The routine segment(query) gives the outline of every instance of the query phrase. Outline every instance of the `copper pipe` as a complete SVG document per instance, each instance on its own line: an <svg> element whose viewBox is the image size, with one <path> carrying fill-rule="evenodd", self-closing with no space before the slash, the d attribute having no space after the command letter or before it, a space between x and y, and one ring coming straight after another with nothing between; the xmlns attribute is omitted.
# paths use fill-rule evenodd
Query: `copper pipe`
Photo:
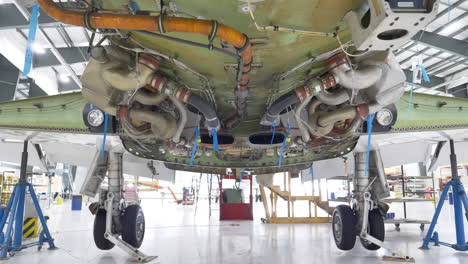
<svg viewBox="0 0 468 264"><path fill-rule="evenodd" d="M197 19L164 16L161 18L163 30L160 29L158 23L160 17L156 16L117 14L107 14L94 12L87 15L88 26L92 28L107 28L116 29L139 30L171 32L179 32L203 34L208 36L212 33L214 21ZM243 91L247 89L249 78L249 72L251 68L252 56L252 47L248 40L247 36L234 29L223 24L218 24L218 28L216 33L216 37L229 43L238 49L244 63L244 67L239 71L242 71L239 86L239 90ZM86 13L82 12L67 10L54 3L53 0L38 0L40 7L50 16L64 23L78 26L85 27L85 23Z"/></svg>

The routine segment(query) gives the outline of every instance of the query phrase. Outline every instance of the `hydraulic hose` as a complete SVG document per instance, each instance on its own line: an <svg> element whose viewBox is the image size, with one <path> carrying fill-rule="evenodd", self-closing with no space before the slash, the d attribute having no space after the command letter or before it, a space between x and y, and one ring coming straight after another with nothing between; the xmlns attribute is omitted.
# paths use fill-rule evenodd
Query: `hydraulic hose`
<svg viewBox="0 0 468 264"><path fill-rule="evenodd" d="M262 124L266 125L270 125L274 123L277 125L278 123L279 116L282 111L295 104L300 102L300 100L294 91L293 91L284 95L279 98L269 107L262 120Z"/></svg>
<svg viewBox="0 0 468 264"><path fill-rule="evenodd" d="M293 105L306 100L310 100L310 98L314 96L321 91L328 89L336 85L336 82L333 75L328 74L318 79L313 80L307 83L303 86L296 89L282 96L272 103L263 117L260 123L263 125L270 125L274 122L279 122L279 114L284 110Z"/></svg>
<svg viewBox="0 0 468 264"><path fill-rule="evenodd" d="M199 111L202 113L205 118L205 125L208 129L210 132L213 127L217 130L220 128L220 122L216 114L216 111L204 100L199 96L198 95L192 94L188 100L188 104L194 107Z"/></svg>

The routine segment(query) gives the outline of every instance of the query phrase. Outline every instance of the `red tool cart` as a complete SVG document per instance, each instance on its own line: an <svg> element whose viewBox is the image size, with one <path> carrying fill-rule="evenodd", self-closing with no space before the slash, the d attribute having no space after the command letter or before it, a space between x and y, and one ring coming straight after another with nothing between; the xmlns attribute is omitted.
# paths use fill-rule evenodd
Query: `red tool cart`
<svg viewBox="0 0 468 264"><path fill-rule="evenodd" d="M252 190L253 180L251 175L246 175L242 176L242 173L240 173L241 181L248 180L250 183L250 188L249 203L242 203L242 193L239 188L227 189L223 189L223 180L228 179L232 179L234 180L239 179L234 175L228 175L222 176L219 182L220 198L220 220L253 220L253 199ZM228 198L229 193L236 194L234 197L239 197L239 199L232 199L232 197L230 202Z"/></svg>

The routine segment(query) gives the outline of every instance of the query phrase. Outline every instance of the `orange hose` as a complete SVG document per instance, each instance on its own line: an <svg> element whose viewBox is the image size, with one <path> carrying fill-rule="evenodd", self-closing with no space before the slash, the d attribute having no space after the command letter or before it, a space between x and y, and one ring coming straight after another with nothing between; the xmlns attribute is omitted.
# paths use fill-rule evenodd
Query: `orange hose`
<svg viewBox="0 0 468 264"><path fill-rule="evenodd" d="M159 17L155 16L138 15L90 13L88 17L89 26L93 28L104 28L134 30L161 31L158 24ZM240 70L242 71L239 90L243 91L247 89L249 78L250 65L252 61L252 47L245 35L232 28L219 23L216 37L229 43L238 49L243 49L240 53L245 66ZM163 16L162 21L165 32L179 32L203 34L209 36L212 30L213 22L208 20ZM54 3L53 0L38 0L40 7L50 16L64 23L78 26L85 27L85 13L76 11L67 10Z"/></svg>

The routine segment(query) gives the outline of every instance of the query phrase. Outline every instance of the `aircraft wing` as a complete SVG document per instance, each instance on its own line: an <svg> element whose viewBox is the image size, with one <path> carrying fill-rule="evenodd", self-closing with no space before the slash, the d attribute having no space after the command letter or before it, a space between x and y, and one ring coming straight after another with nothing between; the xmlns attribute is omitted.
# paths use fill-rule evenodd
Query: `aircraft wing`
<svg viewBox="0 0 468 264"><path fill-rule="evenodd" d="M0 155L0 160L19 163L21 144L7 142L13 140L22 140L27 136L34 133L33 143L39 143L47 154L50 161L80 166L85 166L89 165L103 134L99 129L91 129L86 125L83 112L89 106L80 93L66 94L0 103L0 144L4 150ZM401 152L401 144L405 144L412 156L409 160L420 161L437 142L446 140L447 135L458 141L468 139L468 100L459 98L445 97L415 93L410 103L409 94L407 93L396 103L398 119L390 131L385 133L377 132L373 134L373 142L384 149L383 154L386 167L402 164L402 156L395 154L397 150ZM134 174L151 177L153 170L146 159L139 158L127 153L126 158L129 164L126 168ZM109 131L108 140L115 145L120 144L118 128L113 122ZM358 150L367 146L367 137L363 136L357 146ZM37 165L41 164L40 158L32 157L30 161ZM157 167L161 170L165 169L163 163L158 163ZM417 151L425 148L428 151Z"/></svg>
<svg viewBox="0 0 468 264"><path fill-rule="evenodd" d="M86 100L82 98L81 93L66 94L0 103L0 146L2 150L0 154L1 161L19 164L22 150L22 142L26 137L31 136L29 151L29 164L40 167L44 172L46 166L34 147L34 143L40 145L50 164L61 163L85 167L89 166L94 155L97 150L96 146L102 144L103 133L100 128L90 129L85 123L83 117L83 111L88 105ZM162 162L154 162L125 153L124 158L125 162L124 173L144 177L154 177L161 180L174 181L174 171L167 169ZM114 124L110 123L107 143L115 147L121 143L117 131L113 129ZM110 118L111 123L116 121Z"/></svg>

